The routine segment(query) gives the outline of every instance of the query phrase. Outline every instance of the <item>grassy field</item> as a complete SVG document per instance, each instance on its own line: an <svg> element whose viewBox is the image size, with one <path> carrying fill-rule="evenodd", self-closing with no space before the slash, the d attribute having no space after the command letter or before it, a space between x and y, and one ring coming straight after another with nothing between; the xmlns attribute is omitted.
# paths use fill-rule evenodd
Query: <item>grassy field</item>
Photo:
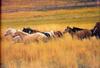
<svg viewBox="0 0 100 68"><path fill-rule="evenodd" d="M86 39L82 40L72 39L70 35L66 34L61 38L53 39L46 43L41 42L37 44L38 43L33 43L25 45L22 43L17 43L13 45L11 45L12 42L10 38L5 38L3 35L4 32L7 28L12 27L16 29L21 29L24 27L29 27L37 29L43 31L58 30L62 31L68 26L76 26L78 27L90 29L94 27L95 23L98 21L100 21L100 12L99 14L100 9L99 9L100 7L93 7L89 8L84 8L64 10L60 10L44 11L34 11L22 12L6 13L2 13L2 34L1 57L2 63L1 61L2 67L3 68L100 68L100 40L98 40L94 37L93 36L90 40Z"/></svg>

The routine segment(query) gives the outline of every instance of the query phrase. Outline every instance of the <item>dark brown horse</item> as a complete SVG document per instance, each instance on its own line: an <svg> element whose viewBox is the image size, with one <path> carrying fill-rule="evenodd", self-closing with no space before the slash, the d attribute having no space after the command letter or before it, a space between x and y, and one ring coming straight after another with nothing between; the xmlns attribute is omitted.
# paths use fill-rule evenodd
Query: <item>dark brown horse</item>
<svg viewBox="0 0 100 68"><path fill-rule="evenodd" d="M63 33L70 32L74 32L74 33L85 29L81 28L75 27L72 28L68 26L67 25L67 29L66 27Z"/></svg>
<svg viewBox="0 0 100 68"><path fill-rule="evenodd" d="M60 31L54 31L54 35L57 37L62 37L63 35L64 34Z"/></svg>
<svg viewBox="0 0 100 68"><path fill-rule="evenodd" d="M100 22L97 22L93 29L92 30L94 36L98 39L100 39Z"/></svg>
<svg viewBox="0 0 100 68"><path fill-rule="evenodd" d="M74 29L70 27L67 27L64 31L64 33L67 32L73 37L71 38L77 37L75 38L81 39L81 40L86 38L90 38L92 34L91 30L85 29L76 28Z"/></svg>
<svg viewBox="0 0 100 68"><path fill-rule="evenodd" d="M77 38L83 40L81 39L86 39L84 38L90 39L90 38L92 34L92 32L90 30L86 29L84 30L79 31L74 34L73 35L77 37Z"/></svg>

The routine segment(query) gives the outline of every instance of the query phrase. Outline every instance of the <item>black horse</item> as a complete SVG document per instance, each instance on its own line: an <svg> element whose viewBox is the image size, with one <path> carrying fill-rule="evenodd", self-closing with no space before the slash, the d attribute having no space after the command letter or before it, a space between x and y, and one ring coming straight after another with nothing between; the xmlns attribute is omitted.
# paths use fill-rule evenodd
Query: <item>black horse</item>
<svg viewBox="0 0 100 68"><path fill-rule="evenodd" d="M33 33L33 29L32 29L28 27L29 28L23 28L23 30L21 31L31 34Z"/></svg>
<svg viewBox="0 0 100 68"><path fill-rule="evenodd" d="M49 38L50 38L50 34L46 32L42 32L43 34Z"/></svg>
<svg viewBox="0 0 100 68"><path fill-rule="evenodd" d="M92 30L93 35L98 39L100 39L100 22L97 22L93 29Z"/></svg>
<svg viewBox="0 0 100 68"><path fill-rule="evenodd" d="M23 28L23 30L21 31L31 34L38 32L40 32L40 31L33 29L32 29L28 27L27 28Z"/></svg>

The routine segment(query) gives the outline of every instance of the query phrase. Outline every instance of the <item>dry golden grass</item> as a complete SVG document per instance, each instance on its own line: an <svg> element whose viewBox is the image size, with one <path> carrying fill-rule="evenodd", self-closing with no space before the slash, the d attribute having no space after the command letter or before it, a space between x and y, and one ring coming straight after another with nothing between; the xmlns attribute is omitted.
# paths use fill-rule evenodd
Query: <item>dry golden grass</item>
<svg viewBox="0 0 100 68"><path fill-rule="evenodd" d="M1 60L2 68L100 68L100 40L98 40L94 37L93 36L90 40L86 39L82 40L72 39L70 35L66 34L61 38L53 39L46 43L41 42L37 44L38 43L33 43L25 45L22 43L11 44L12 42L12 41L9 37L5 38L3 35L4 31L9 27L11 27L17 29L21 29L24 27L29 27L34 28L38 30L43 31L58 30L63 31L66 26L75 26L77 27L90 29L94 27L95 23L95 22L100 21L99 16L100 18L100 12L99 14L100 9L99 9L100 7L92 7L90 8L85 8L65 10L61 10L43 11L34 11L22 12L6 13L2 13L2 27L1 25L2 31L2 37L1 44L2 42L1 49Z"/></svg>
<svg viewBox="0 0 100 68"><path fill-rule="evenodd" d="M17 18L17 19L20 19L20 18L36 18L36 17L55 16L55 15L58 15L59 16L59 15L73 15L76 16L77 15L77 16L80 16L81 15L81 17L100 16L97 14L96 13L99 13L100 10L100 7L97 7L97 8L96 7L92 7L92 8L81 8L81 9L74 9L73 11L72 9L64 10L62 9L62 10L52 10L52 11L28 11L29 12L21 11L21 12L18 12L17 13L15 12L15 13L2 13L2 19L16 19ZM94 14L90 14L94 12ZM93 10L91 11L91 9ZM81 10L79 11L79 10ZM95 12L97 12L95 13Z"/></svg>
<svg viewBox="0 0 100 68"><path fill-rule="evenodd" d="M2 38L1 55L2 53L2 66L5 68L99 68L100 66L100 40L98 40L94 37L90 39L91 40L86 39L82 41L81 40L73 39L69 36L71 35L65 34L64 37L50 40L49 42L45 43L41 42L37 44L38 43L33 43L25 45L22 43L17 43L12 45L11 42L12 42L11 39L3 37ZM40 25L36 26L37 29L41 29L42 31L46 31L48 30L48 32L51 28L48 28L49 27L47 26L52 26L53 31L54 30L64 30L60 28L63 27L65 28L65 25L56 25L50 24L52 25L48 24L50 25ZM83 25L81 23L80 26L84 26L85 25L86 28L90 28L93 26L86 26L86 24ZM44 29L41 27L44 27L49 29ZM2 29L2 31L3 31L8 28L4 28L6 29ZM18 29L17 26L16 28Z"/></svg>

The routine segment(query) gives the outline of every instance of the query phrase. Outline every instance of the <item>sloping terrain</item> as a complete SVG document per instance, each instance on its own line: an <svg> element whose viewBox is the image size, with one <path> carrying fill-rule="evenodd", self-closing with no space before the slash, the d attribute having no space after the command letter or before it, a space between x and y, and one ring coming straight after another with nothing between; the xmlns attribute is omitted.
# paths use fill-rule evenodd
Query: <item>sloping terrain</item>
<svg viewBox="0 0 100 68"><path fill-rule="evenodd" d="M40 10L47 10L51 9L49 10L54 9L61 9L70 8L77 7L92 6L97 6L97 1L95 0L88 0L90 1L86 0L82 1L83 0L69 0L71 1L67 0L2 0L2 12L10 12L25 11Z"/></svg>

